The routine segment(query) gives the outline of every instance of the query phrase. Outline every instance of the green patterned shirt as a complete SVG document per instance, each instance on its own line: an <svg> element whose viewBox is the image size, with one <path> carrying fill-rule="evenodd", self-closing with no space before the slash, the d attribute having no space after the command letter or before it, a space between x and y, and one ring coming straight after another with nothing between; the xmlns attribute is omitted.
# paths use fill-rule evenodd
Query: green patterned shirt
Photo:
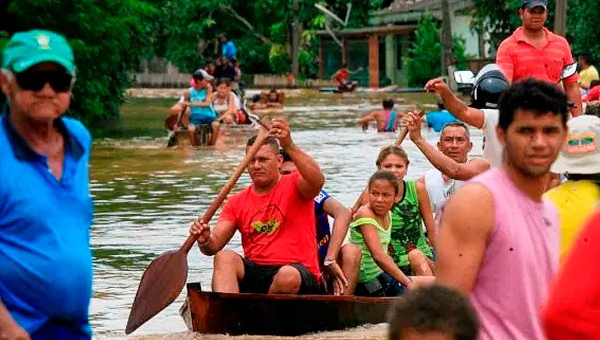
<svg viewBox="0 0 600 340"><path fill-rule="evenodd" d="M400 267L409 265L407 247L415 247L421 250L427 257L432 258L432 252L427 242L424 231L423 224L423 220L419 208L419 203L416 188L416 180L404 181L404 196L402 200L394 205L392 209L392 228L389 252L396 264ZM411 273L404 273L408 275Z"/></svg>

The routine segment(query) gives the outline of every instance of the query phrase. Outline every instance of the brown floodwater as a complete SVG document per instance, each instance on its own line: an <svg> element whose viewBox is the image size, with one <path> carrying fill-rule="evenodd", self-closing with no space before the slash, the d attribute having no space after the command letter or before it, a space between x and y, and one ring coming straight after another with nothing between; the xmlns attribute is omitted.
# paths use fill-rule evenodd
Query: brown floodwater
<svg viewBox="0 0 600 340"><path fill-rule="evenodd" d="M208 206L244 156L244 143L251 133L238 132L220 139L218 145L213 147L166 149L167 135L162 126L170 105L175 101L177 92L137 91L156 98L131 98L122 108L122 113L118 122L94 129L95 140L91 161L91 188L95 203L95 216L92 231L92 244L94 256L94 293L91 305L91 318L95 339L125 339L124 328L143 271L153 258L166 251L177 249L187 236L190 222ZM401 107L417 103L429 111L436 98L430 94L324 94L313 91L297 91L288 99L285 111L271 116L282 116L290 122L294 141L313 156L320 164L326 176L325 190L348 206L353 203L375 168L375 159L381 146L392 144L395 134L379 134L372 128L365 132L356 124L359 117L380 106L383 97L393 97ZM203 336L189 332L178 312L186 294L185 289L174 303L140 328L128 338L153 339L229 339L235 337L217 336ZM357 329L335 332L327 332L304 336L299 339L384 339L385 325L368 325ZM190 268L188 278L189 282L200 282L203 287L210 287L213 260L193 249L188 258ZM407 178L416 178L432 167L415 146L408 140L403 143L411 161ZM473 130L474 154L481 154L481 132ZM241 251L239 235L235 235L228 248ZM234 192L250 184L246 174L240 178ZM434 131L423 131L425 138L434 144L438 137ZM263 339L267 337L245 337L239 339Z"/></svg>

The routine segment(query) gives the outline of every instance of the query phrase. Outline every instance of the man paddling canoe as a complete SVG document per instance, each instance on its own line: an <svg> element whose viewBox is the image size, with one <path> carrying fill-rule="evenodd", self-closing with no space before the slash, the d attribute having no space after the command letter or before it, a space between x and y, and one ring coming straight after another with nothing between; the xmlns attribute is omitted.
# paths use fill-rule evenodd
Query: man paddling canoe
<svg viewBox="0 0 600 340"><path fill-rule="evenodd" d="M438 259L437 283L448 285L468 294L479 315L482 330L479 339L545 339L539 312L546 298L550 281L558 266L559 226L557 210L550 202L542 198L550 169L566 139L567 133L567 96L553 84L532 80L514 83L502 96L499 103L500 118L497 132L499 141L504 145L504 161L502 167L488 170L457 191L448 201L442 215L436 247Z"/></svg>
<svg viewBox="0 0 600 340"><path fill-rule="evenodd" d="M321 190L320 194L315 197L315 210L317 241L320 268L324 275L323 281L325 292L332 293L336 295L352 295L355 289L360 269L361 251L355 244L342 245L348 231L352 216L351 211L335 198L330 196L325 190ZM297 168L287 152L282 150L283 163L280 172L284 175L296 172ZM330 227L328 216L334 218L333 232ZM329 291L331 285L334 291Z"/></svg>
<svg viewBox="0 0 600 340"><path fill-rule="evenodd" d="M318 279L320 275L316 247L316 237L314 207L314 199L320 192L324 183L324 176L318 164L292 141L289 125L281 119L275 119L264 144L250 162L248 169L252 182L251 186L230 197L223 208L218 222L212 231L204 221L195 221L189 231L193 234L198 234L198 243L201 252L207 255L215 255L212 288L214 292L245 293L295 294L319 294ZM283 160L279 152L279 143L296 165L298 171L289 175L280 175L279 170ZM230 250L222 250L235 234L236 230L240 231L245 258ZM256 141L254 137L248 141L248 148Z"/></svg>
<svg viewBox="0 0 600 340"><path fill-rule="evenodd" d="M421 119L412 113L408 113L403 120L403 125L409 129L411 139L435 168L428 171L418 180L425 185L433 211L437 216L448 197L462 186L463 181L468 180L490 168L489 162L483 158L478 157L468 160L468 154L473 146L468 128L463 122L454 122L446 124L442 129L437 146L437 150L424 139L421 134Z"/></svg>

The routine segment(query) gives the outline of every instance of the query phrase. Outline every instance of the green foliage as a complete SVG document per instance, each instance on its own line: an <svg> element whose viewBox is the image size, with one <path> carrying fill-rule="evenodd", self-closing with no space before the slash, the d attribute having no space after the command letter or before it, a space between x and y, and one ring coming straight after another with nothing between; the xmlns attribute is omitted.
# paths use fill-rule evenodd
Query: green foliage
<svg viewBox="0 0 600 340"><path fill-rule="evenodd" d="M273 45L269 54L269 61L271 68L274 72L279 74L286 73L290 71L290 67L291 61L290 56L286 53L285 48L281 45Z"/></svg>
<svg viewBox="0 0 600 340"><path fill-rule="evenodd" d="M441 40L440 29L437 21L430 13L426 13L422 18L415 33L415 40L409 50L410 56L406 61L407 79L409 86L418 87L422 87L428 80L441 75ZM454 50L458 69L466 67L466 60L464 40L454 36Z"/></svg>
<svg viewBox="0 0 600 340"><path fill-rule="evenodd" d="M510 35L515 29L521 25L521 20L519 16L519 9L523 0L509 0L501 1L479 0L472 0L474 5L472 15L473 18L472 27L475 31L490 33L490 42L497 47L501 41ZM554 22L554 16L555 0L548 0L548 19L545 26L552 29ZM568 5L571 6L571 0Z"/></svg>
<svg viewBox="0 0 600 340"><path fill-rule="evenodd" d="M590 53L593 59L596 63L600 62L600 49L598 45L600 41L600 18L594 13L600 13L600 3L596 0L569 0L568 7L568 21L567 23L569 36L571 36L571 45L573 54Z"/></svg>
<svg viewBox="0 0 600 340"><path fill-rule="evenodd" d="M8 8L8 14L12 21L11 33L36 28L49 29L65 35L72 45L75 54L77 69L77 80L73 92L73 100L70 113L88 123L109 118L118 117L119 108L124 98L124 91L132 84L128 73L137 67L141 56L149 53L150 42L148 38L154 28L152 24L155 20L158 14L154 7L143 0L21 0L11 2Z"/></svg>

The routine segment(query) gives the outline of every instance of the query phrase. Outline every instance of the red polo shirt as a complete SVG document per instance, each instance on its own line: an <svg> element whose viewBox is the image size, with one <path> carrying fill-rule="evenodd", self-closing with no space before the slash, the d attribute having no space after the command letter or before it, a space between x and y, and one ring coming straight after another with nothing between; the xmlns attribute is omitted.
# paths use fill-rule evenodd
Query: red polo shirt
<svg viewBox="0 0 600 340"><path fill-rule="evenodd" d="M503 41L499 46L496 57L496 63L507 79L512 83L531 77L540 80L558 84L562 71L564 67L574 62L569 44L564 37L554 34L545 28L543 29L547 39L544 45L537 49L527 41L523 33L523 27L518 27L512 35ZM578 81L579 77L577 73L563 81L566 83L574 83Z"/></svg>

